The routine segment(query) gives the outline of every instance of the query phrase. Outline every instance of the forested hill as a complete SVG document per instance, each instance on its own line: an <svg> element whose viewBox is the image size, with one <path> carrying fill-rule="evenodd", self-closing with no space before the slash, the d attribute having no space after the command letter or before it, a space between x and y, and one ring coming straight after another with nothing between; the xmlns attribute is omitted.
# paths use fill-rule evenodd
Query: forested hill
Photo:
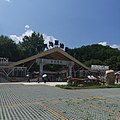
<svg viewBox="0 0 120 120"><path fill-rule="evenodd" d="M106 65L110 67L110 69L119 70L120 70L120 50L116 49L114 49L108 46L104 46L97 44L92 44L94 45L83 46L79 48L69 49L71 48L66 47L65 51L77 59L81 62L85 64L90 67L92 65Z"/></svg>

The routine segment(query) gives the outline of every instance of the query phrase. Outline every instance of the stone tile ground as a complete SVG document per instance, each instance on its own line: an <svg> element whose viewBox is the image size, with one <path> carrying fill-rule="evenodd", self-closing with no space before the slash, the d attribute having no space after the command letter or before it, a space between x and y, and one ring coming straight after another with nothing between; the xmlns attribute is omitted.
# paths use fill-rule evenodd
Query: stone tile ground
<svg viewBox="0 0 120 120"><path fill-rule="evenodd" d="M45 85L33 85L13 84L15 85L9 84L0 84L0 120L120 120L120 89L93 89L87 90L89 89L83 90L66 90L58 88Z"/></svg>

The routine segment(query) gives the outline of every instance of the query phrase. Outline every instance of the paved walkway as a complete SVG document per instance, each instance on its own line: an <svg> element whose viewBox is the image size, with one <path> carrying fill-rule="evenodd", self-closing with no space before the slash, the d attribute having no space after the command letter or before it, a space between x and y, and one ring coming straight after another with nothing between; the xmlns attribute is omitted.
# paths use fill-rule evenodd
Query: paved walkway
<svg viewBox="0 0 120 120"><path fill-rule="evenodd" d="M93 89L87 90L66 90L54 87L47 84L41 83L16 83L11 84L0 84L0 120L120 120L120 89L115 89L117 88L111 89L97 89L91 90Z"/></svg>
<svg viewBox="0 0 120 120"><path fill-rule="evenodd" d="M50 86L63 85L67 85L67 82L49 82L43 83L45 82L38 82L40 83L36 82L15 82L9 83L11 82L7 83L0 83L2 85L21 85L19 84L24 85L46 85Z"/></svg>
<svg viewBox="0 0 120 120"><path fill-rule="evenodd" d="M63 85L67 85L67 82L45 82L47 83L42 82L36 83L38 82L29 82L31 83L25 82L27 83L23 83L21 84L28 85L46 85L50 86Z"/></svg>

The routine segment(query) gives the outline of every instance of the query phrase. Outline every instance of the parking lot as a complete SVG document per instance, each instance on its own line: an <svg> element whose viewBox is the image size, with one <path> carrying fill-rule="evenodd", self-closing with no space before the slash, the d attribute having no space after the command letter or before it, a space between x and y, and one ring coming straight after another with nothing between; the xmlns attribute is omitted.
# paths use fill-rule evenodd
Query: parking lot
<svg viewBox="0 0 120 120"><path fill-rule="evenodd" d="M120 89L115 88L113 89L95 89L75 90L66 90L40 83L41 84L24 84L18 83L20 84L0 84L0 120L120 120Z"/></svg>

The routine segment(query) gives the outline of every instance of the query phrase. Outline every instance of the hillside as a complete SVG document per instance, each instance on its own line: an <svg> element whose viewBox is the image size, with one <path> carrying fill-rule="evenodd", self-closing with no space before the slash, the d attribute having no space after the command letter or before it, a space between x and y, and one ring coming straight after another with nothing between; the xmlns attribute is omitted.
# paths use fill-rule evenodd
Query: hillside
<svg viewBox="0 0 120 120"><path fill-rule="evenodd" d="M71 48L66 47L65 51L77 59L85 64L90 67L90 66L95 64L96 65L106 65L110 67L110 69L119 70L120 68L120 50L116 49L114 49L108 46L104 46L97 44L92 44L94 45L83 46L79 48L69 49Z"/></svg>

